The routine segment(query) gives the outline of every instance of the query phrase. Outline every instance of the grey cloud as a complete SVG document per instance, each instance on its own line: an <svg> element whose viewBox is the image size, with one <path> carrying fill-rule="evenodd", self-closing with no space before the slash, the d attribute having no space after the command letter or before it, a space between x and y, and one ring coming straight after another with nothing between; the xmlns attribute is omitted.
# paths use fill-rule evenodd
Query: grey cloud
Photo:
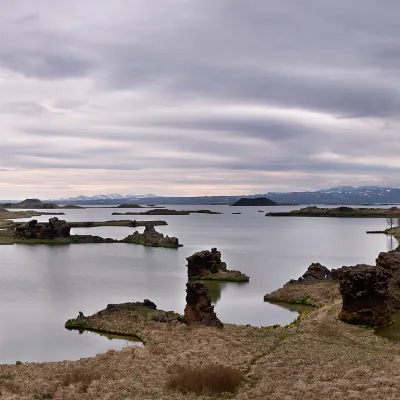
<svg viewBox="0 0 400 400"><path fill-rule="evenodd" d="M304 175L300 184L324 186L330 181L343 179L348 184L368 179L396 183L399 170L396 160L400 147L396 138L400 123L400 54L398 50L400 31L398 20L400 4L397 0L361 0L332 2L283 0L164 1L157 4L143 0L110 2L103 0L73 1L62 5L42 0L26 3L0 1L0 78L1 168L35 170L58 174L62 169L72 182L79 182L78 172L109 170L98 178L108 188L121 173L126 185L143 184L143 180L160 184L159 176L165 180L163 191L168 191L172 183L192 185L225 181L225 185L248 182L249 190L261 192L265 185L265 174L283 172L282 180L289 189ZM224 112L244 106L258 108L258 112ZM283 110L287 114L273 115L260 113L261 108ZM182 169L190 178L182 179ZM132 178L129 171L141 173Z"/></svg>
<svg viewBox="0 0 400 400"><path fill-rule="evenodd" d="M0 103L0 114L14 114L31 115L35 115L43 113L46 109L42 106L36 102L22 101L15 102L8 102Z"/></svg>

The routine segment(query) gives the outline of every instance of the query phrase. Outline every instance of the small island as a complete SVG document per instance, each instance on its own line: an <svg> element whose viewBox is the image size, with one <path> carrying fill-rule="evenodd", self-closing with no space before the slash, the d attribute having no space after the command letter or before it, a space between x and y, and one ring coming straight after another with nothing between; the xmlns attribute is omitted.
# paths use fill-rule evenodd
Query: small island
<svg viewBox="0 0 400 400"><path fill-rule="evenodd" d="M145 230L142 234L137 231L125 238L120 242L127 243L131 243L138 244L149 247L158 247L175 248L182 247L182 244L180 244L178 238L174 237L165 236L161 233L156 231L154 225L150 224L145 226Z"/></svg>
<svg viewBox="0 0 400 400"><path fill-rule="evenodd" d="M157 220L148 221L126 220L110 220L108 221L95 221L73 222L69 222L70 228L84 228L101 227L105 226L124 227L131 227L150 226L148 225L157 226L162 226L167 225L167 221Z"/></svg>
<svg viewBox="0 0 400 400"><path fill-rule="evenodd" d="M119 205L115 207L112 208L144 208L141 205L137 204L123 204Z"/></svg>
<svg viewBox="0 0 400 400"><path fill-rule="evenodd" d="M119 213L115 212L111 214L114 215L165 215L189 215L193 213L206 214L222 214L222 213L209 210L181 210L161 209L154 209L149 211L141 212L135 212Z"/></svg>
<svg viewBox="0 0 400 400"><path fill-rule="evenodd" d="M122 221L128 224L116 225L112 223L121 221L110 221L112 225L107 225L107 222L93 222L94 225L87 227L102 226L145 226L145 233L143 234L136 232L132 235L128 235L125 239L119 240L91 235L71 235L70 231L72 226L84 227L85 223L68 223L64 220L59 220L56 216L49 219L48 223L40 223L36 220L31 220L25 223L18 223L0 230L0 245L26 244L29 245L54 245L77 244L100 243L129 243L147 246L173 248L182 247L177 238L165 236L155 231L154 224L158 222L162 225L165 225L164 221Z"/></svg>
<svg viewBox="0 0 400 400"><path fill-rule="evenodd" d="M323 217L346 218L400 218L400 209L396 207L392 207L387 209L375 208L355 208L343 206L335 208L321 208L314 206L310 206L298 210L294 210L286 212L271 212L266 214L266 216L279 217L289 217L293 216L306 217Z"/></svg>
<svg viewBox="0 0 400 400"><path fill-rule="evenodd" d="M275 206L279 205L275 202L265 197L261 197L257 198L242 198L235 202L236 203L231 204L231 206Z"/></svg>
<svg viewBox="0 0 400 400"><path fill-rule="evenodd" d="M221 261L221 253L216 248L212 248L211 251L205 250L198 252L187 258L188 279L211 280L242 282L249 282L249 277L241 272L236 270L228 270L226 263Z"/></svg>

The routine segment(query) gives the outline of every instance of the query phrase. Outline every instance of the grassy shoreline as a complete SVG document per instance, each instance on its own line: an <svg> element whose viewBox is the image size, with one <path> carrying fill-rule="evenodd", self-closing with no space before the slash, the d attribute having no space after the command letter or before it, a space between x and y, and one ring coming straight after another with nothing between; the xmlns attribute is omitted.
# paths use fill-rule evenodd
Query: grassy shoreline
<svg viewBox="0 0 400 400"><path fill-rule="evenodd" d="M127 309L92 318L90 325L98 330L139 337L146 343L144 347L128 347L118 352L113 351L77 361L66 361L47 363L31 363L19 365L0 365L0 389L4 400L22 399L92 400L101 398L115 400L123 398L173 400L216 399L261 400L302 399L319 400L323 398L329 400L347 398L357 399L370 398L396 400L400 389L397 368L400 357L400 345L376 336L372 330L345 324L337 320L337 316L341 306L340 301L335 302L303 314L296 324L290 324L286 327L260 327L226 324L222 330L201 326L188 326L173 321L164 323L142 318ZM183 368L211 365L216 364L234 368L243 372L245 379L236 392L226 397L205 394L183 393L167 387L168 380ZM64 377L72 372L79 371L78 378L72 382ZM84 378L92 375L93 379Z"/></svg>

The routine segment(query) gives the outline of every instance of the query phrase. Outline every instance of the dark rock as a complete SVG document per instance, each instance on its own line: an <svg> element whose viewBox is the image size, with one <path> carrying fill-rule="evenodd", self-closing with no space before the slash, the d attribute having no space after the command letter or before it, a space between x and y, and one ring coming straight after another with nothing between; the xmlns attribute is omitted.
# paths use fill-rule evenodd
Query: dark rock
<svg viewBox="0 0 400 400"><path fill-rule="evenodd" d="M107 309L102 310L96 314L95 315L103 316L106 315L124 310L131 311L136 311L146 309L150 310L148 311L156 310L157 308L156 304L147 299L146 299L142 302L130 302L118 304L108 304L106 308Z"/></svg>
<svg viewBox="0 0 400 400"><path fill-rule="evenodd" d="M221 253L216 248L212 248L211 251L205 250L198 252L187 258L188 264L188 278L191 279L214 280L228 281L245 282L249 282L249 277L241 272L236 270L228 270L226 263L221 261Z"/></svg>
<svg viewBox="0 0 400 400"><path fill-rule="evenodd" d="M343 267L335 270L335 275L339 281L339 288L343 301L342 309L339 315L339 319L344 322L357 325L365 325L377 327L385 326L391 324L391 316L392 310L388 287L391 274L388 269L361 264L351 267Z"/></svg>
<svg viewBox="0 0 400 400"><path fill-rule="evenodd" d="M313 263L309 266L307 270L299 279L295 280L290 280L289 283L304 284L311 284L316 282L325 281L336 281L335 277L332 275L330 270L326 267L317 262L318 263Z"/></svg>
<svg viewBox="0 0 400 400"><path fill-rule="evenodd" d="M157 310L157 308L156 304L149 300L150 299L145 299L143 302L143 307L151 308L155 310L156 308Z"/></svg>
<svg viewBox="0 0 400 400"><path fill-rule="evenodd" d="M207 288L202 282L195 282L193 283L187 283L186 288L187 295L186 296L186 305L184 313L184 320L187 325L197 324L222 328L223 326L222 322L217 317L210 299Z"/></svg>
<svg viewBox="0 0 400 400"><path fill-rule="evenodd" d="M71 228L65 220L60 220L56 217L52 217L54 218L50 218L48 223L40 223L36 220L32 220L26 223L15 228L14 233L14 238L19 239L54 239L58 237L69 237Z"/></svg>
<svg viewBox="0 0 400 400"><path fill-rule="evenodd" d="M389 282L389 292L392 304L395 309L400 309L400 252L396 251L390 252L384 252L380 253L376 261L377 267L383 268L387 270L391 273L392 277Z"/></svg>
<svg viewBox="0 0 400 400"><path fill-rule="evenodd" d="M221 271L226 271L227 267L226 263L221 261L221 254L216 248L212 248L211 251L207 250L202 251L198 252L187 258L188 264L188 277L193 278L212 273L213 274L217 273Z"/></svg>
<svg viewBox="0 0 400 400"><path fill-rule="evenodd" d="M82 320L86 318L83 313L82 311L79 311L77 319L80 320Z"/></svg>
<svg viewBox="0 0 400 400"><path fill-rule="evenodd" d="M180 247L178 238L174 237L165 236L161 233L157 232L153 225L146 225L143 235L137 231L130 235L122 241L128 243L133 243L153 247Z"/></svg>

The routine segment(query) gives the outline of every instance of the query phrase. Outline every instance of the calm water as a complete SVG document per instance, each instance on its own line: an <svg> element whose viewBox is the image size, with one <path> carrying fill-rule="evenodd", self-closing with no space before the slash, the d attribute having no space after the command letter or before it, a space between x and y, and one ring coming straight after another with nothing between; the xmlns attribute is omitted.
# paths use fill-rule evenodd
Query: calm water
<svg viewBox="0 0 400 400"><path fill-rule="evenodd" d="M64 330L64 322L82 311L86 316L104 308L109 303L140 301L148 297L162 309L182 312L185 306L186 262L185 258L197 251L217 246L230 269L239 269L250 276L250 283L244 284L212 282L210 290L217 314L223 322L258 325L283 324L295 319L297 313L295 308L273 305L263 302L263 294L278 288L291 278L298 278L312 262L318 261L330 268L359 263L373 263L379 251L388 251L392 245L384 235L367 235L365 231L385 229L385 219L346 219L266 217L256 207L202 206L168 206L177 209L190 209L207 208L225 213L221 215L201 215L148 217L111 216L112 209L93 208L78 210L65 210L68 221L98 221L114 219L165 219L169 225L156 228L161 232L178 237L185 246L179 249L148 248L129 244L87 244L63 246L0 246L1 257L0 272L0 317L3 322L0 327L0 362L64 360L91 356L112 348L118 349L131 343L124 340L110 340L105 337L91 333L81 333ZM73 229L73 233L86 233L121 239L133 232L133 228L115 227ZM273 211L294 209L294 207L274 207ZM43 221L49 217L44 216L37 219ZM242 215L231 215L238 210Z"/></svg>

